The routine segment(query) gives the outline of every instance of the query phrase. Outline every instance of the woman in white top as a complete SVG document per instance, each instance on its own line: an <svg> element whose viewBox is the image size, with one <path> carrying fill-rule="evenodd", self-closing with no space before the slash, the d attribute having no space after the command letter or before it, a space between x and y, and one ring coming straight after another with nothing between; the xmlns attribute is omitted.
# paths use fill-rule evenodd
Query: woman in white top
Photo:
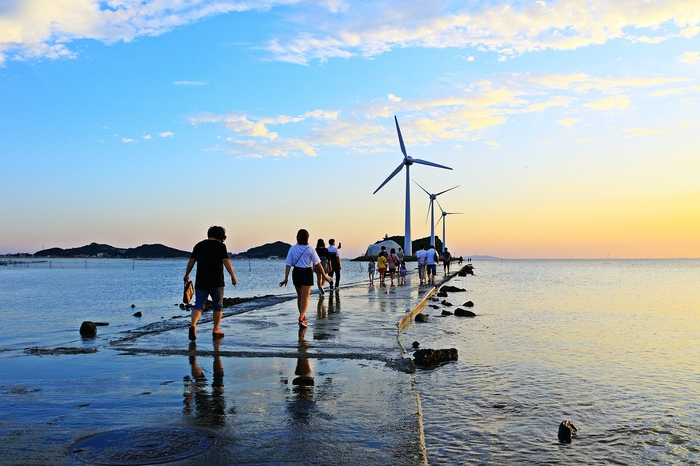
<svg viewBox="0 0 700 466"><path fill-rule="evenodd" d="M292 280L296 290L299 315L298 321L300 326L306 328L308 324L305 314L307 309L311 290L314 282L313 267L316 267L320 274L327 281L331 280L323 269L320 259L314 248L308 245L309 233L304 229L300 229L296 235L297 243L291 247L287 255L285 263L285 276L283 281L278 285L283 286L287 286L290 269L294 267L292 274Z"/></svg>

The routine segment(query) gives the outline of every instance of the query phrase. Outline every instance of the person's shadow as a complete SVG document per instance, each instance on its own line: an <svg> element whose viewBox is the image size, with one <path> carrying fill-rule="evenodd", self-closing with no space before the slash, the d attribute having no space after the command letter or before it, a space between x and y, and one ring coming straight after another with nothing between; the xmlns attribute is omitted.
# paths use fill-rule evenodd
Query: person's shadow
<svg viewBox="0 0 700 466"><path fill-rule="evenodd" d="M226 423L226 400L224 394L224 373L221 358L219 354L221 340L214 340L214 355L211 393L209 393L207 379L197 361L195 342L191 342L189 348L190 352L189 361L191 368L191 376L185 376L183 380L184 384L183 413L188 416L194 415L195 423L207 427L223 427ZM234 413L236 408L231 408L228 413Z"/></svg>
<svg viewBox="0 0 700 466"><path fill-rule="evenodd" d="M308 351L308 343L305 338L306 328L299 328L299 336L297 364L294 372L296 376L292 381L293 386L292 391L293 397L289 399L287 408L294 423L305 425L310 422L315 410L314 391L314 380L309 359L306 355Z"/></svg>
<svg viewBox="0 0 700 466"><path fill-rule="evenodd" d="M341 309L340 297L340 293L329 293L328 312L330 314L335 313L339 313Z"/></svg>

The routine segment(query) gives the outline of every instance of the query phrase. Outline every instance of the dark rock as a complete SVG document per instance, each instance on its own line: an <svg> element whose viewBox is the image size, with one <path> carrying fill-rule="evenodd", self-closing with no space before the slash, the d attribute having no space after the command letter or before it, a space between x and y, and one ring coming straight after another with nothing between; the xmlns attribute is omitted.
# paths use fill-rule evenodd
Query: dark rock
<svg viewBox="0 0 700 466"><path fill-rule="evenodd" d="M457 308L454 313L456 316L469 317L475 317L476 315L474 312L460 308Z"/></svg>
<svg viewBox="0 0 700 466"><path fill-rule="evenodd" d="M468 264L469 265L465 265L458 273L458 277L459 276L463 277L469 274L470 275L474 275L473 270L473 266Z"/></svg>
<svg viewBox="0 0 700 466"><path fill-rule="evenodd" d="M424 314L420 313L414 317L415 322L425 323L428 322L428 316Z"/></svg>
<svg viewBox="0 0 700 466"><path fill-rule="evenodd" d="M434 309L438 309L441 307L437 305L429 305L429 307Z"/></svg>
<svg viewBox="0 0 700 466"><path fill-rule="evenodd" d="M139 311L135 313L132 315L135 317L142 317L142 312Z"/></svg>
<svg viewBox="0 0 700 466"><path fill-rule="evenodd" d="M90 321L84 321L81 326L79 331L82 337L87 338L94 338L97 334L97 328L94 322Z"/></svg>
<svg viewBox="0 0 700 466"><path fill-rule="evenodd" d="M444 362L458 359L458 352L456 348L451 348L449 349L440 349L436 350L430 349L422 349L413 353L415 359L414 361L416 365L425 366L432 366Z"/></svg>
<svg viewBox="0 0 700 466"><path fill-rule="evenodd" d="M420 345L421 344L417 341L415 341L412 343L412 347L414 348L418 348Z"/></svg>
<svg viewBox="0 0 700 466"><path fill-rule="evenodd" d="M97 326L108 326L110 325L109 322L95 322L93 323Z"/></svg>
<svg viewBox="0 0 700 466"><path fill-rule="evenodd" d="M439 291L436 295L438 297L448 297L448 296L447 292L443 291Z"/></svg>
<svg viewBox="0 0 700 466"><path fill-rule="evenodd" d="M442 311L441 315L446 316L452 315L454 314L450 311L446 310L442 310Z"/></svg>
<svg viewBox="0 0 700 466"><path fill-rule="evenodd" d="M135 308L136 307L134 303L133 305L132 303L131 308Z"/></svg>
<svg viewBox="0 0 700 466"><path fill-rule="evenodd" d="M467 291L464 289L452 286L447 285L440 287L440 292L450 293L453 292L462 292Z"/></svg>
<svg viewBox="0 0 700 466"><path fill-rule="evenodd" d="M571 443L572 438L576 433L578 429L570 421L566 420L559 425L558 434L558 438L561 443Z"/></svg>
<svg viewBox="0 0 700 466"><path fill-rule="evenodd" d="M304 376L299 376L301 377L296 377L292 382L293 385L304 386L314 386L314 380L312 377Z"/></svg>
<svg viewBox="0 0 700 466"><path fill-rule="evenodd" d="M445 300L444 299L441 303L442 305L447 306L452 306L452 304Z"/></svg>
<svg viewBox="0 0 700 466"><path fill-rule="evenodd" d="M463 306L468 307L473 307L474 305L475 304L471 301L468 301L464 303Z"/></svg>
<svg viewBox="0 0 700 466"><path fill-rule="evenodd" d="M187 306L183 303L180 303L179 305L180 309L184 310L186 307Z"/></svg>

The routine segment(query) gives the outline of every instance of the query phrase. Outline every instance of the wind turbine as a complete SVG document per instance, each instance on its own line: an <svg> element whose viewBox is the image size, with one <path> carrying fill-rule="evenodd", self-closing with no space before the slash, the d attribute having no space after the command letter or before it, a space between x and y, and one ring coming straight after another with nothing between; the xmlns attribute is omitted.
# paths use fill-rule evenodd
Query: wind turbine
<svg viewBox="0 0 700 466"><path fill-rule="evenodd" d="M426 216L426 223L427 221L427 215L430 215L431 232L430 241L430 245L435 245L435 236L434 229L435 225L434 216L434 202L438 196L455 188L459 187L459 185L435 194L429 192L418 183L414 181L429 197L430 201L428 209L428 213ZM444 244L444 237L443 242Z"/></svg>
<svg viewBox="0 0 700 466"><path fill-rule="evenodd" d="M439 202L440 201L436 201L441 211L441 216L437 223L440 223L441 220L443 224L442 251L443 253L446 247L446 217L447 215L456 214L465 214L461 212L446 212L441 206Z"/></svg>
<svg viewBox="0 0 700 466"><path fill-rule="evenodd" d="M404 156L403 161L373 193L375 194L388 182L402 170L405 165L406 171L406 185L405 208L405 224L404 247L404 253L408 255L412 255L411 244L411 232L410 209L410 177L409 168L414 163L422 164L450 170L452 170L452 168L441 165L431 162L419 159L415 159L408 156L405 148L397 118L395 115L395 122L401 150Z"/></svg>

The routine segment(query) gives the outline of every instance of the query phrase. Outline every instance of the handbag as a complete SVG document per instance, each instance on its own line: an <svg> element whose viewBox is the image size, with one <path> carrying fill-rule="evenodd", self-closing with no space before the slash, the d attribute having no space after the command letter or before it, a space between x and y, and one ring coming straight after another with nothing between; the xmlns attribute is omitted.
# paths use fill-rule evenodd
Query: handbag
<svg viewBox="0 0 700 466"><path fill-rule="evenodd" d="M187 281L184 286L183 296L183 300L182 298L184 304L188 304L191 300L194 294L194 288L192 282L193 281Z"/></svg>

